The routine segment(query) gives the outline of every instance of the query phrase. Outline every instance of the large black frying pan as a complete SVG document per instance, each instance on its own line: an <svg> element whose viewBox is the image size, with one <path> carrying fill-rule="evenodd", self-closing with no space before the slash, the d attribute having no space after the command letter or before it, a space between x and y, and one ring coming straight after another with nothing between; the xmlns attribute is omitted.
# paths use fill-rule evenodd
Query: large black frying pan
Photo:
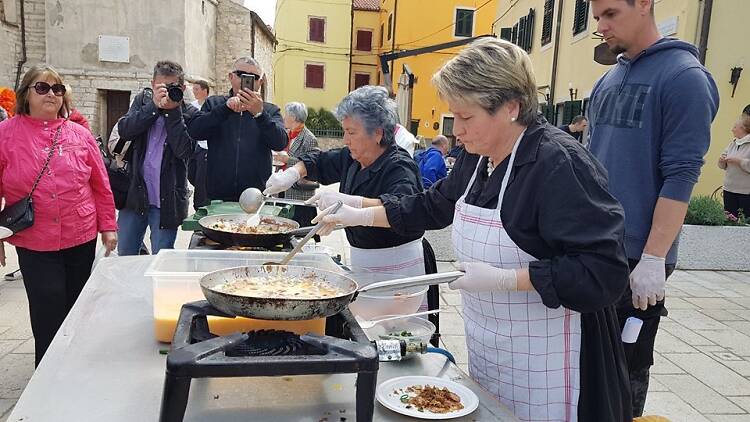
<svg viewBox="0 0 750 422"><path fill-rule="evenodd" d="M214 241L227 246L256 247L261 247L271 249L279 245L285 244L294 236L304 236L314 227L307 227L300 229L299 223L293 220L275 216L261 216L261 224L270 222L280 229L274 233L262 234L236 233L237 232L224 231L212 228L216 223L221 222L232 224L237 223L245 223L250 218L250 214L218 214L204 217L199 220L199 224L205 236Z"/></svg>
<svg viewBox="0 0 750 422"><path fill-rule="evenodd" d="M272 320L306 320L331 316L345 309L362 292L376 290L392 290L450 282L463 275L460 271L432 274L374 283L360 288L356 281L344 274L308 267L271 265L237 267L219 270L207 274L201 278L200 285L204 295L211 305L227 314L257 319ZM219 285L246 277L269 277L278 275L293 277L313 276L339 288L344 293L335 297L315 299L303 299L269 298L242 296L223 292L216 289Z"/></svg>

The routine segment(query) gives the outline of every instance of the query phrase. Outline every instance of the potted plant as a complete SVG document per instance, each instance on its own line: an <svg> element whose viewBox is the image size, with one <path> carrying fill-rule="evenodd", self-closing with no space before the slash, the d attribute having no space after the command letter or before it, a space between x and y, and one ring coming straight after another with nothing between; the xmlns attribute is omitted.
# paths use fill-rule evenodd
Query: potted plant
<svg viewBox="0 0 750 422"><path fill-rule="evenodd" d="M750 260L747 255L750 247L750 228L744 215L736 216L724 211L723 206L718 200L710 196L696 196L690 200L684 224L681 231L677 266L681 269L711 270L750 271Z"/></svg>

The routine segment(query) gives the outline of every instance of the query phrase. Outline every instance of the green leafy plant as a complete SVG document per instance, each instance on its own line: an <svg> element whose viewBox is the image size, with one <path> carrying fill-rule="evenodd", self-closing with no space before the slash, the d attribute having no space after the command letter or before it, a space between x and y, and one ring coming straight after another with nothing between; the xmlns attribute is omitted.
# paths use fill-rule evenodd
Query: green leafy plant
<svg viewBox="0 0 750 422"><path fill-rule="evenodd" d="M332 112L321 107L320 109L316 110L312 108L308 110L308 117L306 123L305 123L308 128L312 130L343 130L340 123Z"/></svg>
<svg viewBox="0 0 750 422"><path fill-rule="evenodd" d="M722 204L717 200L709 196L695 196L690 201L684 223L694 225L723 226L745 226L747 222L745 217L741 212L739 216L735 216L725 211Z"/></svg>

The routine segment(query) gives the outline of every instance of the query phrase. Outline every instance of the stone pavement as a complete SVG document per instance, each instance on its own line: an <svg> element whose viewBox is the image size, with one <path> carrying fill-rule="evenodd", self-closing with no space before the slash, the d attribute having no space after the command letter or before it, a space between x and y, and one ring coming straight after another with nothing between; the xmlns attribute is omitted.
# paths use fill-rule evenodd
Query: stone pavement
<svg viewBox="0 0 750 422"><path fill-rule="evenodd" d="M670 315L664 319L656 344L656 363L652 370L652 378L645 413L665 416L673 421L706 422L750 422L750 273L697 271L676 271L669 280L667 296ZM0 281L0 422L4 422L33 372L33 341L28 319L28 306L22 281ZM443 345L453 353L459 365L466 371L467 359L459 294L443 287L441 295L445 312L441 313L441 329ZM345 244L343 233L339 232L324 242L338 246ZM7 247L9 269L17 268L13 247ZM184 247L188 244L188 234L181 232L176 245ZM455 266L449 262L439 262L440 271L452 270Z"/></svg>

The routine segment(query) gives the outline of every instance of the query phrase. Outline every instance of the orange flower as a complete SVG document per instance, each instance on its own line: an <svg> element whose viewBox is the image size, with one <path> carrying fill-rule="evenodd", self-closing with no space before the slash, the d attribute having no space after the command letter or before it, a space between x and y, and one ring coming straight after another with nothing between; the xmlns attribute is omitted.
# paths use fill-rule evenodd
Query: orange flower
<svg viewBox="0 0 750 422"><path fill-rule="evenodd" d="M13 117L15 112L16 100L15 92L11 89L3 86L0 90L0 105L7 113L9 117Z"/></svg>

